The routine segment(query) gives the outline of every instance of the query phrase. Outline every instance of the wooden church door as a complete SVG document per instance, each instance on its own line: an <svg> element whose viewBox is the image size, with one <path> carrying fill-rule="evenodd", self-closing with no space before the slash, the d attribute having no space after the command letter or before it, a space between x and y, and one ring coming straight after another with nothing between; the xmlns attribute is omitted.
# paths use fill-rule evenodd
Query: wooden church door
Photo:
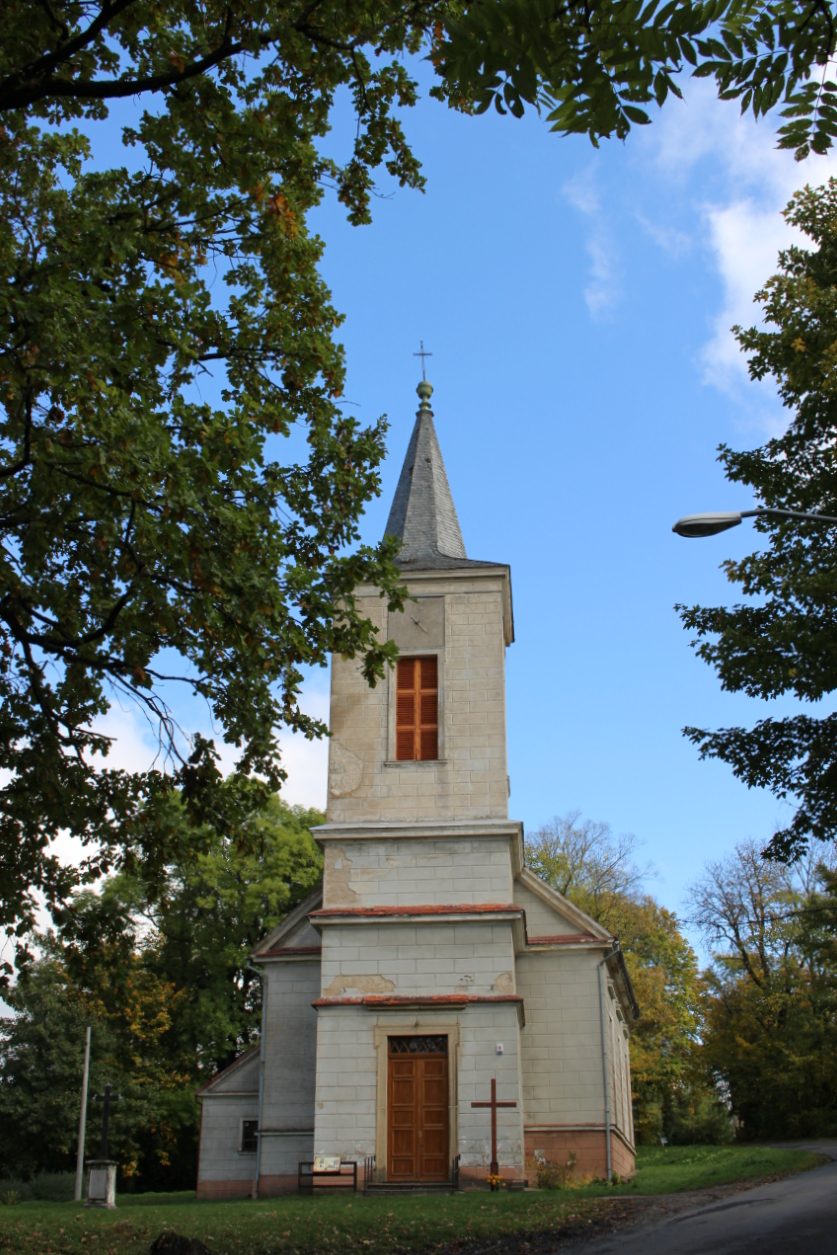
<svg viewBox="0 0 837 1255"><path fill-rule="evenodd" d="M388 1039L388 1152L387 1181L445 1181L449 1178L448 1071L448 1040L446 1036L418 1037L392 1037Z"/></svg>

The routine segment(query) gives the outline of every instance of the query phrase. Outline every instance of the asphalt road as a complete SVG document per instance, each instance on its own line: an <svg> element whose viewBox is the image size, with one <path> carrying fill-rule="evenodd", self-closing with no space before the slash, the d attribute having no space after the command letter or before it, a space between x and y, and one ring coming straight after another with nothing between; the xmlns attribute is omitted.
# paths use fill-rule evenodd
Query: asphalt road
<svg viewBox="0 0 837 1255"><path fill-rule="evenodd" d="M798 1255L837 1255L837 1141L824 1141L787 1144L833 1156L832 1163L690 1210L585 1243L561 1248L561 1255L663 1255Z"/></svg>

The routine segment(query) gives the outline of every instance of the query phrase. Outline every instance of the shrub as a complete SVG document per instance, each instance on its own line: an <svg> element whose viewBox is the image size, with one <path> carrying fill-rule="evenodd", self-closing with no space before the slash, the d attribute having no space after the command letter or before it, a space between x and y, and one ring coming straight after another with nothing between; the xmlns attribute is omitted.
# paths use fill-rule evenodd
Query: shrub
<svg viewBox="0 0 837 1255"><path fill-rule="evenodd" d="M39 1174L26 1181L10 1178L0 1180L0 1200L5 1201L6 1194L16 1195L15 1202L35 1199L58 1202L71 1201L74 1196L75 1174L71 1172L45 1173Z"/></svg>
<svg viewBox="0 0 837 1255"><path fill-rule="evenodd" d="M42 1173L33 1178L31 1185L33 1197L40 1200L60 1202L72 1200L74 1196L75 1182L75 1172Z"/></svg>
<svg viewBox="0 0 837 1255"><path fill-rule="evenodd" d="M535 1156L535 1172L538 1189L558 1189L566 1187L573 1176L577 1161L577 1155L573 1151L565 1164L558 1163L548 1160L541 1156Z"/></svg>
<svg viewBox="0 0 837 1255"><path fill-rule="evenodd" d="M673 1108L669 1132L669 1142L674 1145L689 1145L693 1144L720 1145L731 1143L734 1139L734 1130L731 1117L726 1105L711 1094L704 1093L691 1096Z"/></svg>

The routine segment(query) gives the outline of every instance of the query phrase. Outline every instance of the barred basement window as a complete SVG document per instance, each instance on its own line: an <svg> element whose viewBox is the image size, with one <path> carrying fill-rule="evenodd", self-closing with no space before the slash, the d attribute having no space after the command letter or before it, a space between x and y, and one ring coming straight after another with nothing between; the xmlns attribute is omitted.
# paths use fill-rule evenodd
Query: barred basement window
<svg viewBox="0 0 837 1255"><path fill-rule="evenodd" d="M396 694L396 760L432 760L438 758L438 663L435 655L416 658L399 658L397 665Z"/></svg>
<svg viewBox="0 0 837 1255"><path fill-rule="evenodd" d="M258 1144L258 1120L243 1120L241 1123L241 1144L240 1148L242 1152L256 1152Z"/></svg>

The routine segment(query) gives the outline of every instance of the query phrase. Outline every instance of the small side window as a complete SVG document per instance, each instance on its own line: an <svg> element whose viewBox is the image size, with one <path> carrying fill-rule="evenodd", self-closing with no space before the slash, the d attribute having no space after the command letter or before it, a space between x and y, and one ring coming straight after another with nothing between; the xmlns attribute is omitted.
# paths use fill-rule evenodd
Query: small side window
<svg viewBox="0 0 837 1255"><path fill-rule="evenodd" d="M256 1152L258 1144L258 1120L243 1120L241 1123L241 1143L240 1148L242 1152Z"/></svg>

